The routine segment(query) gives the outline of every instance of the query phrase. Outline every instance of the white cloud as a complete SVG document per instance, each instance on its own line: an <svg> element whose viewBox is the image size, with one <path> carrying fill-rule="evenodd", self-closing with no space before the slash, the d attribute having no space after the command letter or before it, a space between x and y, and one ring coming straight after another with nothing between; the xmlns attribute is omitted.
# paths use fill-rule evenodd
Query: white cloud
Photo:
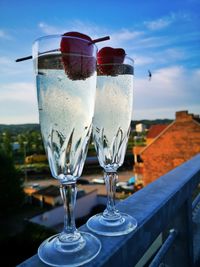
<svg viewBox="0 0 200 267"><path fill-rule="evenodd" d="M21 108L20 110L20 106L15 106L18 110L18 112L14 112L13 109L13 105L14 104L10 103L5 106L7 106L7 110L9 109L11 110L9 113L5 111L5 107L4 106L0 106L0 124L17 124L34 123L38 123L39 121L38 115L37 112L33 112L32 109L31 111L28 105L24 105L22 110ZM28 111L30 112L27 112Z"/></svg>
<svg viewBox="0 0 200 267"><path fill-rule="evenodd" d="M36 91L35 87L32 83L20 82L15 82L13 83L0 84L0 88L0 123L17 123L38 122L37 105Z"/></svg>
<svg viewBox="0 0 200 267"><path fill-rule="evenodd" d="M188 60L191 56L191 52L183 48L175 47L170 48L156 49L156 51L150 51L144 47L141 46L141 50L139 50L136 54L132 48L130 51L129 56L133 58L135 62L135 66L139 72L143 72L144 70L143 66L144 67L151 68L155 69L155 67L160 66L164 66L168 65L170 66L174 64L181 64L184 60ZM194 56L195 51L192 51L192 55Z"/></svg>
<svg viewBox="0 0 200 267"><path fill-rule="evenodd" d="M0 63L1 67L2 65L6 66L11 64L13 62L7 57L0 57Z"/></svg>
<svg viewBox="0 0 200 267"><path fill-rule="evenodd" d="M182 60L186 58L187 58L188 55L187 55L186 51L182 50L184 49L174 48L169 48L164 51L160 52L160 56L163 56L166 60L170 61L168 60Z"/></svg>
<svg viewBox="0 0 200 267"><path fill-rule="evenodd" d="M123 29L113 30L101 27L89 22L83 22L78 20L72 21L65 26L65 28L56 26L41 22L38 25L41 30L44 34L55 34L70 31L77 31L85 33L94 38L110 35L111 40L102 43L98 43L98 47L106 46L121 47L125 48L129 55L134 58L135 62L136 77L134 83L134 114L133 119L167 117L174 117L176 110L186 109L191 112L200 114L200 106L198 102L200 98L200 69L194 70L189 70L182 66L178 65L183 60L188 59L193 51L186 50L184 46L180 47L177 45L181 42L198 40L199 32L189 32L180 36L172 35L156 36L156 30L166 28L181 19L188 19L188 16L184 15L171 14L171 15L152 21L145 22L146 27L146 31L141 31L129 29ZM20 106L24 106L24 114L37 117L37 108L35 92L34 86L29 84L31 89L28 89L28 83L10 83L0 86L0 102L1 100L0 116L1 122L2 103L7 103L7 105L13 109L12 116L10 120L14 118ZM19 67L12 59L0 56L0 64L4 73L15 74L24 72L26 78L28 70L30 71L30 76L32 76L32 66L26 66L31 63L25 62ZM149 64L152 72L152 80L148 81L147 71L143 69ZM145 78L138 78L136 73L145 71ZM27 103L35 113L36 115L32 115L28 110ZM170 66L163 68L157 68L160 64ZM153 34L147 29L155 30ZM18 118L23 118L21 114ZM2 34L0 30L0 39Z"/></svg>
<svg viewBox="0 0 200 267"><path fill-rule="evenodd" d="M137 55L138 54L130 56L134 59L135 65L136 66L141 66L149 64L154 62L155 61L153 57L145 56Z"/></svg>
<svg viewBox="0 0 200 267"><path fill-rule="evenodd" d="M73 20L64 27L66 28L57 27L48 24L44 22L40 22L38 25L44 34L58 34L70 31L77 31L88 35L92 38L94 39L102 37L109 35L110 36L110 40L103 42L98 43L99 50L103 46L124 47L132 46L132 41L140 39L140 38L144 33L141 31L132 31L128 29L119 29L118 31L114 31L106 28L100 27L93 23L80 21L81 20Z"/></svg>
<svg viewBox="0 0 200 267"><path fill-rule="evenodd" d="M142 66L150 64L158 66L160 64L164 65L169 64L181 64L180 62L184 60L189 60L192 55L194 57L195 50L187 51L183 46L179 47L180 41L182 42L197 41L199 37L199 33L193 32L185 34L181 34L180 36L174 35L164 35L160 36L156 35L156 32L150 35L148 30L144 31L134 30L126 28L116 30L112 30L100 27L92 23L80 21L81 20L74 20L67 24L65 30L42 22L39 24L42 30L47 34L62 32L71 31L75 30L87 34L93 38L96 38L108 35L110 35L110 40L103 42L98 43L97 45L99 49L105 46L117 47L121 47L125 49L127 54L132 57L135 61L135 66ZM172 13L168 16L153 21L145 22L147 26L157 28L162 26L163 27L168 25L179 20L188 20L189 15L180 12L178 13Z"/></svg>
<svg viewBox="0 0 200 267"><path fill-rule="evenodd" d="M108 35L108 30L106 28L100 27L97 25L93 23L86 21L74 20L69 24L68 25L68 31L78 31L86 34L90 36L94 39L100 37L104 37L102 36ZM66 29L65 30L66 32Z"/></svg>
<svg viewBox="0 0 200 267"><path fill-rule="evenodd" d="M170 38L167 36L160 37L154 36L149 37L145 36L142 38L140 38L131 44L133 50L136 49L142 49L157 48L169 45L171 42L171 38Z"/></svg>
<svg viewBox="0 0 200 267"><path fill-rule="evenodd" d="M55 34L59 34L63 33L63 30L57 27L47 24L43 22L40 22L38 25L40 29L41 29L43 33L48 35Z"/></svg>
<svg viewBox="0 0 200 267"><path fill-rule="evenodd" d="M66 24L65 27L58 27L48 24L44 22L40 22L38 25L39 27L45 35L46 34L50 35L53 34L62 34L69 31L76 31L87 34L87 35L92 36L90 37L94 39L100 37L101 37L105 35L106 29L104 29L94 24L87 22L83 22L79 20L74 20L69 23Z"/></svg>
<svg viewBox="0 0 200 267"><path fill-rule="evenodd" d="M0 38L6 38L6 35L4 31L0 29Z"/></svg>
<svg viewBox="0 0 200 267"><path fill-rule="evenodd" d="M141 117L143 118L162 117L165 113L165 117L171 117L178 110L184 109L195 113L200 114L200 106L199 102L200 96L200 90L199 86L200 82L200 69L194 70L189 70L181 66L174 66L160 69L152 73L152 78L149 82L148 77L141 79L136 78L135 83L134 105L133 118Z"/></svg>
<svg viewBox="0 0 200 267"><path fill-rule="evenodd" d="M141 31L133 31L126 29L121 29L117 31L112 31L109 35L110 36L110 40L105 42L99 43L98 46L100 48L104 46L118 47L122 47L126 49L127 51L133 47L133 43L137 40L139 40L144 33ZM108 35L109 30L108 30L106 35Z"/></svg>
<svg viewBox="0 0 200 267"><path fill-rule="evenodd" d="M16 58L12 58L4 56L0 56L0 60L1 72L2 77L8 77L9 79L9 80L14 76L19 77L19 75L23 75L23 77L33 76L33 65L32 61L26 61L17 63L15 62Z"/></svg>
<svg viewBox="0 0 200 267"><path fill-rule="evenodd" d="M122 42L126 42L132 40L133 40L141 36L142 34L143 36L143 32L137 31L132 31L127 29L123 29L116 32L113 32L110 37L112 38L110 39L114 42L118 41Z"/></svg>
<svg viewBox="0 0 200 267"><path fill-rule="evenodd" d="M191 21L192 19L192 15L188 13L182 12L178 12L176 13L172 12L167 16L166 16L153 20L149 21L145 21L144 24L148 29L153 31L160 30L166 28L171 25L171 24L176 22L179 21L179 22L184 21Z"/></svg>
<svg viewBox="0 0 200 267"><path fill-rule="evenodd" d="M0 29L0 39L4 39L8 40L12 39L10 35L4 31L5 30Z"/></svg>
<svg viewBox="0 0 200 267"><path fill-rule="evenodd" d="M4 37L5 35L4 31L2 30L0 30L0 38Z"/></svg>
<svg viewBox="0 0 200 267"><path fill-rule="evenodd" d="M133 54L137 49L141 50L142 48L147 49L155 48L170 45L173 37L165 36L160 37L156 36L147 36L148 32L141 31L137 30L133 30L126 28L115 30L108 29L103 27L100 27L93 23L80 21L81 20L74 20L64 26L65 28L61 27L57 27L41 21L38 25L44 34L56 34L63 33L69 31L76 31L84 33L90 36L94 39L100 37L110 35L110 40L103 42L97 44L99 49L105 46L120 47L125 48L127 52ZM141 56L138 61L140 65L142 65L145 57L147 58L144 54L141 59ZM144 61L152 62L152 59L149 58ZM174 16L172 16L172 14L170 18Z"/></svg>
<svg viewBox="0 0 200 267"><path fill-rule="evenodd" d="M199 102L200 96L200 69L190 70L187 69L182 66L172 66L170 67L158 69L152 72L152 78L150 82L147 76L144 78L139 78L135 77L134 84L133 119L141 119L148 118L146 119L161 118L174 118L175 111L182 110L187 110L192 113L200 114L200 106ZM35 86L31 83L27 83L23 82L19 83L12 83L2 84L0 87L0 123L17 123L38 122L38 114L36 94Z"/></svg>
<svg viewBox="0 0 200 267"><path fill-rule="evenodd" d="M1 89L0 94L0 102L9 101L13 101L28 102L34 104L36 104L36 90L34 84L25 82L16 82L12 83L0 84Z"/></svg>
<svg viewBox="0 0 200 267"><path fill-rule="evenodd" d="M159 18L159 19L151 21L146 21L145 24L146 25L148 29L153 30L158 30L168 27L173 21L173 19L169 18Z"/></svg>

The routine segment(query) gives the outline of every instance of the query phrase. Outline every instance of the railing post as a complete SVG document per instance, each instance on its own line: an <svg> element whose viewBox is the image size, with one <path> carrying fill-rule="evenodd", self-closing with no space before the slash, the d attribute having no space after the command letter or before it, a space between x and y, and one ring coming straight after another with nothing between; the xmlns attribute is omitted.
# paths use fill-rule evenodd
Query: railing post
<svg viewBox="0 0 200 267"><path fill-rule="evenodd" d="M177 231L175 229L171 229L167 238L162 245L154 257L149 266L150 267L160 267L162 265L163 261L163 259L173 244L175 240L177 235Z"/></svg>
<svg viewBox="0 0 200 267"><path fill-rule="evenodd" d="M200 192L193 201L192 206L192 211L193 219L192 217L193 223L193 240L194 258L194 266L196 267L200 266Z"/></svg>
<svg viewBox="0 0 200 267"><path fill-rule="evenodd" d="M176 238L174 243L169 250L164 259L163 262L166 266L175 267L181 266L182 267L193 267L194 265L193 254L193 238L192 217L192 199L190 196L185 202L177 213L175 217L170 224L168 229L173 228L177 230L178 234ZM168 232L167 230L164 234L164 237Z"/></svg>

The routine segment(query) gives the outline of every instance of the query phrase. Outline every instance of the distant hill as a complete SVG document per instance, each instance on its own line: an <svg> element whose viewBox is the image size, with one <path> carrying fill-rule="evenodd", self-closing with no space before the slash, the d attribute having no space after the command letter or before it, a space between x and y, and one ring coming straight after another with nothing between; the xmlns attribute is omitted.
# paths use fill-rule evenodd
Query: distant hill
<svg viewBox="0 0 200 267"><path fill-rule="evenodd" d="M163 119L147 120L146 119L142 120L132 121L131 124L132 129L134 129L136 125L137 124L141 123L145 125L146 125L147 128L150 128L151 125L160 124L169 124L173 122L173 120L171 119Z"/></svg>
<svg viewBox="0 0 200 267"><path fill-rule="evenodd" d="M4 124L0 124L0 133L7 131L8 131L12 134L10 135L15 135L23 132L36 131L40 131L40 125L35 123L36 124L31 124L32 123L28 124L14 124L8 125ZM170 119L162 119L148 120L144 119L146 120L142 120L132 121L131 123L131 127L134 128L136 124L141 123L145 124L147 127L148 129L151 125L156 124L168 124L174 121Z"/></svg>
<svg viewBox="0 0 200 267"><path fill-rule="evenodd" d="M10 125L0 124L0 133L2 133L6 131L9 131L11 135L15 135L19 134L23 132L36 131L40 131L40 127L39 124L12 124Z"/></svg>

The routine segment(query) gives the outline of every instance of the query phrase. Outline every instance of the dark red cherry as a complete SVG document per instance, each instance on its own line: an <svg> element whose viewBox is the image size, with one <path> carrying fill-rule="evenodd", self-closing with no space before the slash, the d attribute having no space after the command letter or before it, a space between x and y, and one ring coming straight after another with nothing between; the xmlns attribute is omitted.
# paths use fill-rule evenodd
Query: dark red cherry
<svg viewBox="0 0 200 267"><path fill-rule="evenodd" d="M124 62L125 55L125 50L121 48L103 47L98 53L97 58L98 66L98 70L101 75L116 75L117 68Z"/></svg>
<svg viewBox="0 0 200 267"><path fill-rule="evenodd" d="M92 39L88 36L84 34L77 32L68 32L64 34L63 35L60 45L60 50L62 54L62 60L64 67L65 72L71 80L83 80L89 77L93 74L96 69L96 60L94 52L94 47L92 44ZM75 37L77 38L72 38Z"/></svg>

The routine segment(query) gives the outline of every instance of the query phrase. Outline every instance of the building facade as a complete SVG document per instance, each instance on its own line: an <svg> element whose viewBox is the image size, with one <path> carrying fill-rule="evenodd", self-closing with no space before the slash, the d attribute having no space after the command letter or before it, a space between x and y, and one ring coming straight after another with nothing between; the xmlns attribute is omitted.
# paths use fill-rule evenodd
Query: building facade
<svg viewBox="0 0 200 267"><path fill-rule="evenodd" d="M173 122L163 129L164 130L145 147L140 151L140 156L142 160L143 164L143 178L145 185L153 181L191 158L200 152L200 120L199 116L187 113L189 111L177 111L176 114L176 118Z"/></svg>
<svg viewBox="0 0 200 267"><path fill-rule="evenodd" d="M146 129L146 125L142 123L138 123L138 125L137 123L135 129L137 133L141 133L145 131Z"/></svg>

